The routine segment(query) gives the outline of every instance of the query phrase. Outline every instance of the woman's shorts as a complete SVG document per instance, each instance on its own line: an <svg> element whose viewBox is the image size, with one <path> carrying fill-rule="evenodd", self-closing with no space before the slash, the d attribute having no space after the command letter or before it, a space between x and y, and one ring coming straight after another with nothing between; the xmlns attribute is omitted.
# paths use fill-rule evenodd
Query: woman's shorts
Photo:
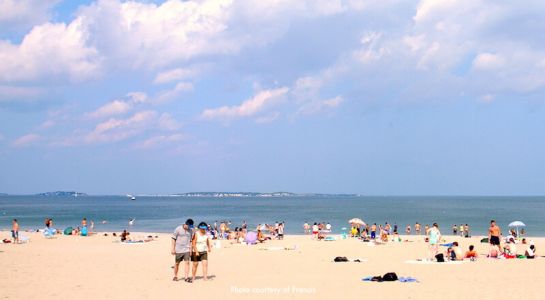
<svg viewBox="0 0 545 300"><path fill-rule="evenodd" d="M204 252L199 252L199 255L197 255L193 254L192 256L192 260L193 262L197 262L207 260L207 253L206 251Z"/></svg>

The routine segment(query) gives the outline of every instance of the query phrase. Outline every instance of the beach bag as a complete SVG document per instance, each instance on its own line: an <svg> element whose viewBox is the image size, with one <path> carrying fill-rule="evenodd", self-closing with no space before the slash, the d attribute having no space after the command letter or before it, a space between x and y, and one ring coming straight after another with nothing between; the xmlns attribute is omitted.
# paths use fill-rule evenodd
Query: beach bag
<svg viewBox="0 0 545 300"><path fill-rule="evenodd" d="M73 227L67 227L64 231L64 235L71 235L73 230Z"/></svg>
<svg viewBox="0 0 545 300"><path fill-rule="evenodd" d="M445 262L444 258L444 254L440 253L439 255L438 253L435 257L438 263L439 262Z"/></svg>
<svg viewBox="0 0 545 300"><path fill-rule="evenodd" d="M348 262L348 259L345 257L336 257L334 260L334 262Z"/></svg>
<svg viewBox="0 0 545 300"><path fill-rule="evenodd" d="M383 277L382 275L382 280L385 281L397 281L398 279L398 278L397 274L393 272L388 272L390 273L386 273Z"/></svg>

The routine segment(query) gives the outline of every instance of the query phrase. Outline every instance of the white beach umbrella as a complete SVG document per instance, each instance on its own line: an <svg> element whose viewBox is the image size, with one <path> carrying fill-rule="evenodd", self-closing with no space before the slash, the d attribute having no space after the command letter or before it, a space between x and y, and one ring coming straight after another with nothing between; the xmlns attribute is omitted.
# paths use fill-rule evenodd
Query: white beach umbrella
<svg viewBox="0 0 545 300"><path fill-rule="evenodd" d="M512 222L507 226L511 227L515 227L517 232L517 237L519 237L519 227L525 227L526 225L521 221L514 221Z"/></svg>
<svg viewBox="0 0 545 300"><path fill-rule="evenodd" d="M364 226L366 225L364 221L358 218L353 218L348 221L349 224L354 224Z"/></svg>

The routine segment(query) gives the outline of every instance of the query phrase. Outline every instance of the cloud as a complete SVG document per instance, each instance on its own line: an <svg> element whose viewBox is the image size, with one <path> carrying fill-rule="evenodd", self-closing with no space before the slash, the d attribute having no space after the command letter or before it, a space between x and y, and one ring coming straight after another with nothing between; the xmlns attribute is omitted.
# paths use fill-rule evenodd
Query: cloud
<svg viewBox="0 0 545 300"><path fill-rule="evenodd" d="M493 70L501 68L504 65L505 61L500 55L488 53L482 53L478 55L477 55L473 61L473 66L475 69L482 70Z"/></svg>
<svg viewBox="0 0 545 300"><path fill-rule="evenodd" d="M118 142L137 135L147 129L157 118L157 112L153 111L141 111L126 119L117 119L113 118L98 124L93 131L86 135L84 139L85 142L90 143Z"/></svg>
<svg viewBox="0 0 545 300"><path fill-rule="evenodd" d="M41 140L41 138L39 135L33 134L26 134L13 141L11 145L14 147L18 147L17 148L30 146L35 143Z"/></svg>
<svg viewBox="0 0 545 300"><path fill-rule="evenodd" d="M176 84L176 85L173 89L167 90L160 92L153 100L152 98L152 102L156 104L160 104L168 102L173 100L181 94L181 93L186 92L193 90L193 84L188 82L180 82Z"/></svg>
<svg viewBox="0 0 545 300"><path fill-rule="evenodd" d="M33 100L43 96L45 91L41 88L33 87L22 86L4 85L0 85L0 102L9 102L25 100Z"/></svg>
<svg viewBox="0 0 545 300"><path fill-rule="evenodd" d="M479 99L481 102L486 103L492 103L490 102L494 101L494 95L490 94L487 94L480 96Z"/></svg>
<svg viewBox="0 0 545 300"><path fill-rule="evenodd" d="M51 16L51 9L61 0L0 0L0 27L5 32L6 30L13 31L25 30L32 27L34 25L40 24L49 20Z"/></svg>
<svg viewBox="0 0 545 300"><path fill-rule="evenodd" d="M23 39L21 43L17 45L5 40L0 40L0 82L33 81L40 79L50 80L60 76L64 76L71 80L76 81L94 77L98 74L101 60L96 49L86 45L87 35L81 18L77 18L69 24L59 23L47 23L34 27Z"/></svg>
<svg viewBox="0 0 545 300"><path fill-rule="evenodd" d="M259 124L263 124L270 123L276 120L280 115L280 113L278 112L273 112L269 114L261 117L256 118L255 122Z"/></svg>
<svg viewBox="0 0 545 300"><path fill-rule="evenodd" d="M174 134L168 135L160 135L151 137L142 142L136 144L137 149L138 148L154 148L171 144L182 141L186 139L186 136L182 134L178 133Z"/></svg>
<svg viewBox="0 0 545 300"><path fill-rule="evenodd" d="M158 127L163 130L172 131L180 129L182 125L177 121L169 114L167 113L162 113L158 120Z"/></svg>
<svg viewBox="0 0 545 300"><path fill-rule="evenodd" d="M96 110L92 112L87 114L87 117L94 118L103 118L118 115L124 114L132 110L135 106L139 104L144 103L148 100L148 96L144 93L140 92L131 92L126 95L126 99L117 99L104 105Z"/></svg>
<svg viewBox="0 0 545 300"><path fill-rule="evenodd" d="M225 106L217 108L204 110L201 115L202 119L213 120L222 120L248 117L252 117L262 112L278 103L289 90L286 86L281 88L259 91L256 95L237 106Z"/></svg>
<svg viewBox="0 0 545 300"><path fill-rule="evenodd" d="M178 68L166 71L165 71L158 74L155 78L153 82L156 84L163 84L175 81L179 81L188 79L198 74L198 71L194 69L188 68Z"/></svg>
<svg viewBox="0 0 545 300"><path fill-rule="evenodd" d="M333 108L337 107L345 100L340 96L336 96L336 97L324 100L317 101L313 101L305 104L298 109L298 114L309 115L325 112Z"/></svg>

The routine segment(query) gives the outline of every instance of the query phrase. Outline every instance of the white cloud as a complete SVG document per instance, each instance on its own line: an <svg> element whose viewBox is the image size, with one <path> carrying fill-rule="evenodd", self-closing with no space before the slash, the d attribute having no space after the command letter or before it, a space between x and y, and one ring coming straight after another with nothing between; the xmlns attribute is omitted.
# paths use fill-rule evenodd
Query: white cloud
<svg viewBox="0 0 545 300"><path fill-rule="evenodd" d="M337 107L345 100L340 96L336 96L336 97L324 100L314 101L307 103L300 107L298 111L299 114L310 115L325 112L329 110Z"/></svg>
<svg viewBox="0 0 545 300"><path fill-rule="evenodd" d="M171 131L178 130L182 125L177 121L169 114L167 113L162 113L158 120L158 127L163 130Z"/></svg>
<svg viewBox="0 0 545 300"><path fill-rule="evenodd" d="M289 90L286 86L281 88L260 91L256 95L237 106L225 106L217 108L204 110L201 116L203 119L214 120L220 119L221 120L246 117L252 117L262 112L278 103Z"/></svg>
<svg viewBox="0 0 545 300"><path fill-rule="evenodd" d="M132 110L136 105L144 103L148 100L148 96L144 93L140 92L132 92L127 94L126 99L117 99L104 105L96 110L92 112L87 114L87 117L94 118L103 118L118 115L124 114Z"/></svg>
<svg viewBox="0 0 545 300"><path fill-rule="evenodd" d="M494 99L495 98L494 95L490 94L486 94L479 97L479 98L481 102L487 103L491 103Z"/></svg>
<svg viewBox="0 0 545 300"><path fill-rule="evenodd" d="M46 22L50 19L52 7L61 0L0 0L0 27L4 30L24 30L41 23Z"/></svg>
<svg viewBox="0 0 545 300"><path fill-rule="evenodd" d="M96 49L86 45L87 33L83 27L81 18L77 18L69 24L60 23L56 24L48 23L34 27L23 39L21 43L17 45L5 40L0 40L0 81L8 82L15 81L30 81L42 78L53 79L58 76L66 76L70 79L77 81L96 76L99 71L100 58Z"/></svg>
<svg viewBox="0 0 545 300"><path fill-rule="evenodd" d="M378 43L383 33L379 32L369 32L362 37L360 41L362 45L362 49L358 50L353 53L354 57L362 63L367 64L378 60L385 54L386 50L384 47L380 47Z"/></svg>
<svg viewBox="0 0 545 300"><path fill-rule="evenodd" d="M167 90L160 92L153 100L152 98L152 103L159 104L171 101L177 98L181 93L186 92L193 90L193 84L188 82L180 82L176 84L176 85L173 89Z"/></svg>
<svg viewBox="0 0 545 300"><path fill-rule="evenodd" d="M280 115L280 113L278 112L273 112L269 114L261 117L256 118L255 122L259 124L263 124L270 123L276 120Z"/></svg>
<svg viewBox="0 0 545 300"><path fill-rule="evenodd" d="M171 70L165 71L158 74L154 80L155 85L156 84L162 84L177 81L185 80L195 76L198 74L198 71L194 69L188 68L177 68Z"/></svg>
<svg viewBox="0 0 545 300"><path fill-rule="evenodd" d="M146 130L156 119L158 113L154 111L141 111L126 119L117 119L113 118L98 124L93 131L86 135L84 141L88 143L115 142L121 141L139 134Z"/></svg>
<svg viewBox="0 0 545 300"><path fill-rule="evenodd" d="M33 134L28 134L20 137L14 141L12 142L12 146L15 147L25 147L30 146L41 140L41 138L39 135Z"/></svg>
<svg viewBox="0 0 545 300"><path fill-rule="evenodd" d="M475 69L482 70L493 70L498 69L504 66L505 62L504 58L501 56L496 54L488 53L482 53L478 55L477 55L473 61L473 66Z"/></svg>
<svg viewBox="0 0 545 300"><path fill-rule="evenodd" d="M186 136L182 134L178 133L174 134L168 135L160 135L151 137L142 142L135 144L139 148L153 148L163 146L182 141L186 139Z"/></svg>
<svg viewBox="0 0 545 300"><path fill-rule="evenodd" d="M0 102L4 101L25 100L30 100L35 99L44 94L44 90L40 88L32 87L11 86L9 85L0 85Z"/></svg>

